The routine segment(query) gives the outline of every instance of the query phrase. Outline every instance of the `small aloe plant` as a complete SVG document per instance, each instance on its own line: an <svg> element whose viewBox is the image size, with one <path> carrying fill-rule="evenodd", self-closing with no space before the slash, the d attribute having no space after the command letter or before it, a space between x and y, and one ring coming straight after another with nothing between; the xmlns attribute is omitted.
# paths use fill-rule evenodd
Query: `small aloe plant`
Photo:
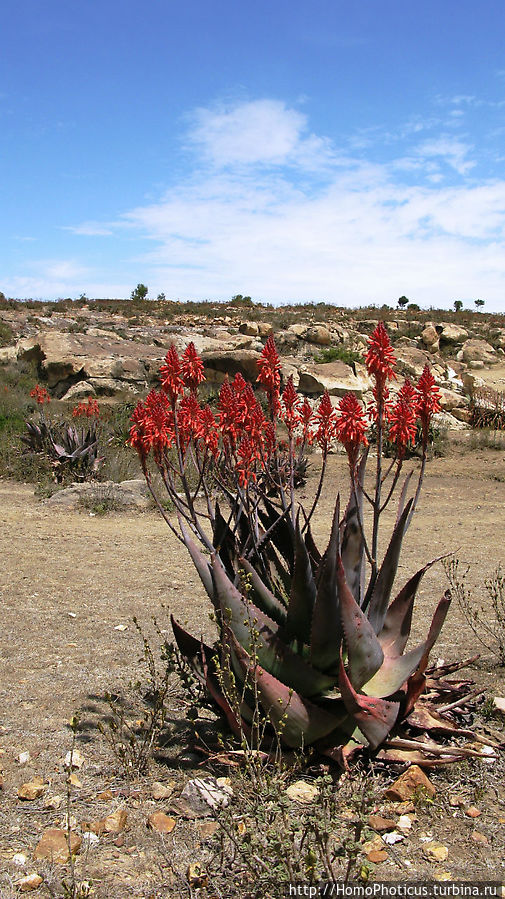
<svg viewBox="0 0 505 899"><path fill-rule="evenodd" d="M214 608L219 635L213 648L190 635L172 618L176 642L237 735L250 734L256 700L286 746L298 748L313 745L342 763L359 746L379 747L403 718L410 714L424 687L429 655L444 622L451 599L448 591L436 606L428 633L422 643L406 651L417 588L434 559L418 571L393 595L402 542L418 502L424 475L430 418L439 410L439 392L427 366L416 387L406 380L393 402L387 385L395 376L395 358L385 326L380 322L369 340L365 363L374 384L372 405L365 410L352 393L343 397L335 408L326 392L315 409L297 394L291 376L281 391L281 366L273 339L269 338L258 361L258 384L267 394L269 413L264 413L252 388L240 375L222 384L216 414L196 397L205 371L192 343L180 358L172 345L160 370L161 390L154 390L134 410L129 442L137 449L147 483L170 528L187 549ZM336 440L342 444L348 456L350 489L345 507L337 494L328 541L322 549L316 545L311 525L325 484L329 451ZM313 502L306 511L295 499L295 472L311 442L321 448L321 471ZM423 455L417 485L409 499L411 472L399 488L406 446L415 439L418 421L421 426ZM398 486L397 518L384 557L379 559L379 524ZM148 459L152 457L177 512L177 522L168 516L153 489ZM373 422L377 441L372 490L364 478L369 449L366 433ZM239 708L231 702L222 671L239 687ZM386 437L396 446L396 456L384 465L383 444ZM218 492L229 508L224 512L215 497ZM288 450L279 451L280 429Z"/></svg>

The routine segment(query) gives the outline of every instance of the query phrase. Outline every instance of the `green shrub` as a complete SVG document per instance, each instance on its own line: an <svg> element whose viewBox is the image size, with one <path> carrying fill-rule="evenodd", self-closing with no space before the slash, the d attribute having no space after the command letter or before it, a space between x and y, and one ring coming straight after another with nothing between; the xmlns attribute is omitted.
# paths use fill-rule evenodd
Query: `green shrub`
<svg viewBox="0 0 505 899"><path fill-rule="evenodd" d="M351 365L355 363L363 362L363 355L360 353L341 344L324 348L316 354L314 356L314 362L318 363L327 363L335 361L341 361L348 365Z"/></svg>

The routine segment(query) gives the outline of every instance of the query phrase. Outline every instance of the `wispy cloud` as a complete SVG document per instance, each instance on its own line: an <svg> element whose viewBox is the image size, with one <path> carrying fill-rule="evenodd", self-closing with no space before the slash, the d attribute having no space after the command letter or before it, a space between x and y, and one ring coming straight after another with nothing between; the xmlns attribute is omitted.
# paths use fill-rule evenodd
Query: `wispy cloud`
<svg viewBox="0 0 505 899"><path fill-rule="evenodd" d="M476 180L475 149L467 141L445 134L419 142L422 120L406 125L399 153L374 162L334 145L326 136L311 133L306 114L277 100L267 99L198 109L192 116L185 144L194 159L191 173L157 201L124 212L115 223L88 222L73 228L74 234L139 236L136 260L154 295L161 289L169 296L184 298L226 298L240 291L270 302L325 299L344 304L393 302L402 293L424 304L448 305L456 298L484 297L489 307L501 308L505 275L505 180ZM46 269L54 284L64 280L65 271L60 264ZM150 250L140 253L140 238L149 242Z"/></svg>

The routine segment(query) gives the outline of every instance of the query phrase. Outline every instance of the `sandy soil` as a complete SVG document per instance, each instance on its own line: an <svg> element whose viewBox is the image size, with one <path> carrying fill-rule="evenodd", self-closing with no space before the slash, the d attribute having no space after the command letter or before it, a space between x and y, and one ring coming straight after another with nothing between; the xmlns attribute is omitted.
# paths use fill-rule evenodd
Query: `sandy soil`
<svg viewBox="0 0 505 899"><path fill-rule="evenodd" d="M187 556L156 512L92 516L86 512L56 510L34 498L32 486L0 481L2 633L0 653L0 764L6 781L0 795L0 872L6 872L0 883L0 896L16 895L13 883L27 870L36 870L30 855L42 830L61 821L62 812L44 810L41 801L22 804L15 798L18 786L38 774L50 781L53 792L61 793L64 775L60 762L71 745L67 721L78 710L84 723L78 743L87 761L80 777L84 785L74 813L79 819L101 816L105 807L95 796L106 784L117 783L114 762L95 723L104 712L103 695L138 676L139 639L131 620L134 614L151 634L151 616L156 615L163 629L169 627L162 603L195 634L212 635L208 604ZM462 565L470 565L468 581L478 597L484 596L483 581L505 558L505 451L484 449L471 451L463 444L447 458L431 461L421 504L405 543L398 579L403 580L430 557L455 551ZM157 843L145 833L145 803L130 798L131 822L124 842L105 841L90 863L97 897L178 895L171 879L153 861ZM471 878L504 877L502 851L505 840L505 797L489 779L489 790L478 805L486 811L477 827L489 841L484 845L469 842L476 822L450 819L451 835L447 831L447 815L438 809L439 821L428 822L435 837L455 846L445 868L456 877L466 876L468 851L472 856ZM503 673L492 656L476 644L457 608L453 608L437 646L437 654L449 661L482 651L482 657L467 674L491 696L504 694ZM444 571L437 565L426 577L418 602L414 634L424 634L433 607L447 586ZM335 492L326 490L314 533L323 541L332 509ZM332 457L331 467L342 485L347 477L343 457ZM11 863L14 852L24 852L29 860L24 870ZM181 828L190 856L200 842ZM24 768L15 761L21 752L28 750L32 759ZM167 777L157 769L150 780ZM418 874L429 877L419 860Z"/></svg>

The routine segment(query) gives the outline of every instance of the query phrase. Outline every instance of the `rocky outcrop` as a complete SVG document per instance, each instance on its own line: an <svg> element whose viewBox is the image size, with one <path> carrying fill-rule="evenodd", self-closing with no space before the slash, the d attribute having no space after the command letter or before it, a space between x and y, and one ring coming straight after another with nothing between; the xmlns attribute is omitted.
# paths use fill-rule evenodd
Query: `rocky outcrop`
<svg viewBox="0 0 505 899"><path fill-rule="evenodd" d="M362 398L363 394L372 388L372 384L363 365L350 366L340 361L332 362L301 367L299 375L299 389L301 393L311 395L321 395L326 389L331 396L341 397L348 392L354 393L358 398Z"/></svg>
<svg viewBox="0 0 505 899"><path fill-rule="evenodd" d="M221 384L227 374L232 379L239 372L245 379L255 383L258 373L257 361L260 357L260 352L246 349L230 350L223 349L219 351L203 352L202 356L208 383Z"/></svg>
<svg viewBox="0 0 505 899"><path fill-rule="evenodd" d="M491 364L497 361L497 354L493 346L483 339L476 338L472 338L465 341L461 349L462 359L465 363L477 362L481 362L485 364Z"/></svg>

